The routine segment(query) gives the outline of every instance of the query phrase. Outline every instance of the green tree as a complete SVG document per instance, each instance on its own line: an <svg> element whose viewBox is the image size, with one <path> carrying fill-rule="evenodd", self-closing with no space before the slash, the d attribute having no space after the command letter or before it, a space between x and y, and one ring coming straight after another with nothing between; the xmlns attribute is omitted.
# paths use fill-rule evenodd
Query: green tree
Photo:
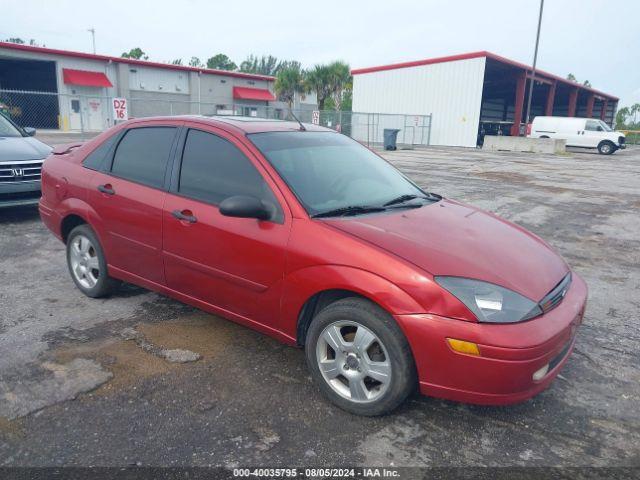
<svg viewBox="0 0 640 480"><path fill-rule="evenodd" d="M585 80L583 83L584 86L587 87L592 87L592 86L589 80Z"/></svg>
<svg viewBox="0 0 640 480"><path fill-rule="evenodd" d="M277 73L274 87L277 95L280 100L286 102L291 110L295 97L296 93L306 93L307 89L305 81L305 75L298 62L294 62L292 64L282 68Z"/></svg>
<svg viewBox="0 0 640 480"><path fill-rule="evenodd" d="M214 56L209 58L206 63L207 68L232 71L237 70L237 66L226 54L219 53Z"/></svg>
<svg viewBox="0 0 640 480"><path fill-rule="evenodd" d="M566 78L566 79L570 81L577 82L577 80L575 76L571 73L569 73Z"/></svg>
<svg viewBox="0 0 640 480"><path fill-rule="evenodd" d="M331 96L335 106L335 110L341 111L343 102L344 92L351 89L352 79L350 72L350 68L347 63L340 61L334 61L328 65L330 72L330 84Z"/></svg>
<svg viewBox="0 0 640 480"><path fill-rule="evenodd" d="M618 110L616 116L616 123L615 121L616 128L626 129L627 127L627 119L630 115L630 111L629 107L623 107Z"/></svg>
<svg viewBox="0 0 640 480"><path fill-rule="evenodd" d="M633 119L633 123L629 126L633 129L635 129L639 127L637 119L637 116L640 112L640 103L636 103L629 108L629 116L634 118Z"/></svg>
<svg viewBox="0 0 640 480"><path fill-rule="evenodd" d="M180 57L179 59L175 59L170 63L173 65L182 65L182 60Z"/></svg>
<svg viewBox="0 0 640 480"><path fill-rule="evenodd" d="M3 41L16 44L27 44L22 38L16 37L12 37L4 40ZM42 45L33 38L28 41L28 44L28 45L37 47Z"/></svg>
<svg viewBox="0 0 640 480"><path fill-rule="evenodd" d="M148 60L148 56L141 48L137 47L132 49L128 52L123 52L121 55L122 58L124 58Z"/></svg>
<svg viewBox="0 0 640 480"><path fill-rule="evenodd" d="M204 66L198 57L192 56L190 60L189 61L189 66L194 67L204 67Z"/></svg>
<svg viewBox="0 0 640 480"><path fill-rule="evenodd" d="M240 65L240 72L275 76L280 69L284 68L283 62L279 62L277 58L271 55L258 57L252 54L244 61Z"/></svg>
<svg viewBox="0 0 640 480"><path fill-rule="evenodd" d="M307 72L306 81L308 90L316 92L318 107L319 110L324 110L327 99L330 99L331 93L331 87L330 68L326 65L316 65L314 68Z"/></svg>

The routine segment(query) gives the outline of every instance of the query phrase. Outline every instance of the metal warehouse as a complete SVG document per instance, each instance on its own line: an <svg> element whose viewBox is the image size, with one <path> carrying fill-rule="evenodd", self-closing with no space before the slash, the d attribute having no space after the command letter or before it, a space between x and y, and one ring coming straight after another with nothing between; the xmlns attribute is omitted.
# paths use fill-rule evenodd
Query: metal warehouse
<svg viewBox="0 0 640 480"><path fill-rule="evenodd" d="M286 108L286 103L278 102L274 94L274 77L261 75L169 64L37 47L11 43L0 42L0 104L10 111L10 116L21 125L48 129L100 131L113 125L113 115L109 99L116 97L129 99L129 117L171 114L239 114L251 116L263 116L267 107L277 110ZM315 95L296 98L295 108L315 109Z"/></svg>
<svg viewBox="0 0 640 480"><path fill-rule="evenodd" d="M430 144L472 147L476 146L481 135L523 135L529 82L533 81L531 116L546 115L600 118L612 126L619 98L537 69L533 77L531 67L485 51L353 70L353 111L398 114L431 115Z"/></svg>

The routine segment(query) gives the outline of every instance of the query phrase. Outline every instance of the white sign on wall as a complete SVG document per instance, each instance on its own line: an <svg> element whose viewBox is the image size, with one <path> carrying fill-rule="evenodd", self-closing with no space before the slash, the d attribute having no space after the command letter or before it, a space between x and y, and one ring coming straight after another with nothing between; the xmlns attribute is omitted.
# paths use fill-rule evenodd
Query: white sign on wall
<svg viewBox="0 0 640 480"><path fill-rule="evenodd" d="M312 124L319 125L319 122L320 112L316 110L315 109L312 113Z"/></svg>
<svg viewBox="0 0 640 480"><path fill-rule="evenodd" d="M112 103L113 115L114 121L124 121L128 119L128 106L126 98L113 98Z"/></svg>

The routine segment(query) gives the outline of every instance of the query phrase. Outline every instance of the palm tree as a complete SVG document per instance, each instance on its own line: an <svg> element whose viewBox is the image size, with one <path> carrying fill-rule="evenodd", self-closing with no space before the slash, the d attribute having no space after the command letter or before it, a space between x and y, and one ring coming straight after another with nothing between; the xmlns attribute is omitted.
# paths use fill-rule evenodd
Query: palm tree
<svg viewBox="0 0 640 480"><path fill-rule="evenodd" d="M630 116L633 116L633 128L637 128L637 114L640 113L640 103L636 103L629 108L629 112Z"/></svg>
<svg viewBox="0 0 640 480"><path fill-rule="evenodd" d="M343 92L351 86L352 78L350 72L350 68L347 63L340 61L335 61L326 66L330 71L329 78L329 82L332 99L333 99L336 111L341 111L343 96Z"/></svg>
<svg viewBox="0 0 640 480"><path fill-rule="evenodd" d="M332 92L331 75L331 69L326 65L316 65L313 69L307 72L306 81L308 90L316 92L318 107L319 110L324 110L326 99L330 98Z"/></svg>
<svg viewBox="0 0 640 480"><path fill-rule="evenodd" d="M278 71L275 82L274 88L279 99L286 102L291 110L295 97L296 93L307 93L307 87L305 84L305 75L298 62L290 62L292 63Z"/></svg>

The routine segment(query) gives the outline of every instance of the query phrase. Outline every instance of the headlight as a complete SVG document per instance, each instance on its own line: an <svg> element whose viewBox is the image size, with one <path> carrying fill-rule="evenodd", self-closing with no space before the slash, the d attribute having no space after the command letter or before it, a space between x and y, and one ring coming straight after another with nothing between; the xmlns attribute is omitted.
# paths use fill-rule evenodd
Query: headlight
<svg viewBox="0 0 640 480"><path fill-rule="evenodd" d="M531 300L513 291L497 285L482 281L458 277L436 276L435 281L465 304L476 316L479 322L498 323L514 323L530 319L542 314L543 312L539 305Z"/></svg>

